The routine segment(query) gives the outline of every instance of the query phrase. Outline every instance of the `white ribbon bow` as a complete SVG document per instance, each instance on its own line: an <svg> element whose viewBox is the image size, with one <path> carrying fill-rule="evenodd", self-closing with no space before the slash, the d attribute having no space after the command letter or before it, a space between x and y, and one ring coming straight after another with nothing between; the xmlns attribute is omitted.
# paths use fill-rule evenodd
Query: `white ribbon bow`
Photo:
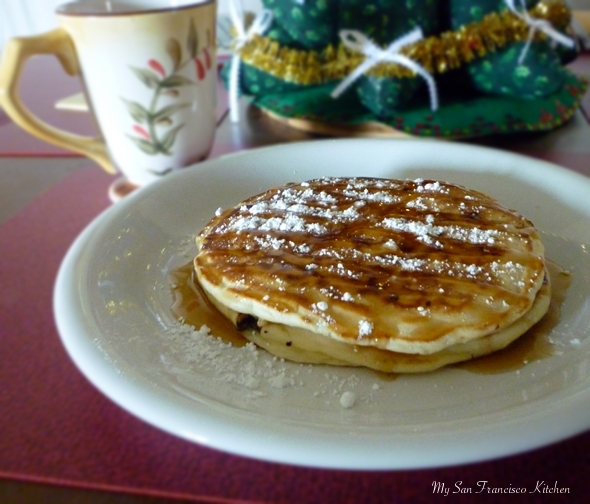
<svg viewBox="0 0 590 504"><path fill-rule="evenodd" d="M505 0L506 5L511 12L523 21L529 26L529 32L526 43L522 51L518 60L518 64L521 65L524 60L532 42L535 33L538 29L544 33L555 42L568 47L574 47L575 41L569 37L565 36L554 28L549 21L531 17L526 7L525 0L520 0L520 2L522 9L518 10L515 4L515 0Z"/></svg>
<svg viewBox="0 0 590 504"><path fill-rule="evenodd" d="M270 10L262 10L255 18L248 30L245 29L243 8L240 0L231 0L229 6L229 12L233 25L238 33L233 42L234 44L233 48L234 52L230 63L229 96L230 116L231 122L239 122L239 111L238 100L240 69L240 56L238 52L244 45L256 35L262 35L270 26L274 17Z"/></svg>
<svg viewBox="0 0 590 504"><path fill-rule="evenodd" d="M349 48L363 54L368 57L336 87L331 94L332 98L337 98L356 80L374 66L384 61L396 63L409 69L423 77L427 84L429 92L431 109L435 112L438 108L438 97L436 84L433 76L420 65L411 59L398 52L405 46L417 42L423 38L422 30L417 28L407 34L395 40L385 49L380 48L361 32L354 30L342 30L339 34L343 43Z"/></svg>

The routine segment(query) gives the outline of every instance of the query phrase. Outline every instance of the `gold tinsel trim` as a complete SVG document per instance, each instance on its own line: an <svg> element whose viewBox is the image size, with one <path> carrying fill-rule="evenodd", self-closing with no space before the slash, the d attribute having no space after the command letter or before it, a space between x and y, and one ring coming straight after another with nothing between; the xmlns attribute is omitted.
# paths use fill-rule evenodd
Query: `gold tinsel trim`
<svg viewBox="0 0 590 504"><path fill-rule="evenodd" d="M404 47L400 52L410 58L423 67L430 73L443 73L461 66L512 43L526 41L531 27L507 9L500 12L488 14L480 21L466 25L455 31L444 32L438 36L433 36ZM363 54L350 50L341 44L335 47L331 45L320 51L300 50L282 46L276 41L267 37L256 35L239 50L240 57L246 63L285 81L302 85L320 84L344 78L366 59ZM549 21L556 29L566 30L571 20L571 10L561 0L543 0L530 11L531 17ZM376 65L366 73L378 77L413 77L416 73L404 67L393 63L382 62ZM544 40L548 37L537 29L535 41Z"/></svg>

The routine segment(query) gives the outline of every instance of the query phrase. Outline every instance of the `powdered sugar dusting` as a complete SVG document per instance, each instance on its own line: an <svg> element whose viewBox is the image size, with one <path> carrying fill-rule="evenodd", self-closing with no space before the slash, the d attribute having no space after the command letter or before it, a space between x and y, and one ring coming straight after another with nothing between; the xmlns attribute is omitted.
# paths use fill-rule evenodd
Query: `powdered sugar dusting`
<svg viewBox="0 0 590 504"><path fill-rule="evenodd" d="M288 214L283 217L273 217L268 219L264 219L257 216L245 217L240 217L229 224L226 229L227 231L240 233L242 232L255 230L262 231L273 231L292 232L316 234L321 234L326 232L326 228L318 223L314 223L308 224L305 220L298 216L293 214Z"/></svg>
<svg viewBox="0 0 590 504"><path fill-rule="evenodd" d="M212 335L208 326L203 326L197 330L188 325L178 324L169 331L168 338L181 353L184 362L198 365L214 374L218 380L251 389L258 389L264 381L275 387L282 383L281 388L294 385L296 376L292 373L288 375L285 366L275 365L275 360L260 366L259 359L260 352L253 343L249 343L243 348L236 347Z"/></svg>
<svg viewBox="0 0 590 504"><path fill-rule="evenodd" d="M474 227L435 225L432 217L430 214L426 216L426 222L422 222L403 218L388 218L383 221L383 226L388 229L400 232L404 232L412 234L425 243L430 244L434 243L435 238L442 237L454 239L465 243L493 245L496 237L502 233L495 229L482 230Z"/></svg>
<svg viewBox="0 0 590 504"><path fill-rule="evenodd" d="M443 294L454 298L476 317L500 316L500 312L510 308L485 305L486 313L482 314L479 303L467 298L478 290L499 293L498 286L513 295L526 295L538 286L542 271L542 258L531 252L535 244L534 229L528 221L485 196L448 183L418 179L413 181L363 178L321 178L301 184L291 184L270 190L226 211L205 230L205 240L211 238L210 268L227 273L228 283L256 303L264 301L262 296L272 290L273 310L294 311L307 318L305 323L318 324L328 332L352 340L369 336L379 338L388 332L383 318L373 317L374 327L368 325L366 308L382 302L390 309L408 313L415 324L426 325L431 318L443 317L440 287L451 286ZM429 301L429 317L415 318L414 291ZM460 290L457 286L464 280L476 280L477 288ZM204 257L208 254L206 241L202 248ZM431 281L435 277L439 279L439 286Z"/></svg>
<svg viewBox="0 0 590 504"><path fill-rule="evenodd" d="M340 400L340 404L341 404L343 408L348 409L352 408L354 405L356 401L356 396L354 392L348 391L346 391L341 395Z"/></svg>
<svg viewBox="0 0 590 504"><path fill-rule="evenodd" d="M374 327L373 323L367 320L363 320L359 321L359 330L358 335L359 339L369 335L372 333Z"/></svg>
<svg viewBox="0 0 590 504"><path fill-rule="evenodd" d="M176 358L189 365L198 368L200 373L208 373L216 381L247 390L248 398L254 400L270 394L273 390L295 388L299 390L309 389L310 398L322 398L326 405L336 405L342 408L351 409L360 402L370 406L382 387L374 384L370 386L363 383L356 375L348 373L343 379L332 373L325 373L319 383L315 378L311 384L308 379L314 366L287 362L257 348L252 342L242 347L237 347L213 335L207 326L196 329L189 325L178 322L167 329L166 336L166 343L169 349Z"/></svg>

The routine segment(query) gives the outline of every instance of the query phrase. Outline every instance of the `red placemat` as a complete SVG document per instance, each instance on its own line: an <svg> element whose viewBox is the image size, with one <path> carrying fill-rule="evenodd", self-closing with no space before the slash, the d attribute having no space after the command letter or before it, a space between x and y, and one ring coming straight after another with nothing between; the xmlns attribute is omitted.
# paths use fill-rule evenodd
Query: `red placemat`
<svg viewBox="0 0 590 504"><path fill-rule="evenodd" d="M52 56L34 56L26 63L21 80L20 93L23 103L36 115L42 120L55 127L78 135L95 137L98 131L91 113L62 110L55 108L56 102L77 93L81 92L81 84L78 77L71 77L66 74L56 58ZM30 134L15 124L0 107L0 156L21 157L31 157L35 156L48 157L67 157L80 155L45 142ZM220 80L218 86L218 97L217 116L219 120L226 114L228 106L227 94Z"/></svg>
<svg viewBox="0 0 590 504"><path fill-rule="evenodd" d="M65 353L55 329L52 312L52 289L57 269L69 245L94 216L108 206L107 187L113 179L97 168L88 168L69 175L0 227L0 340L2 347L0 372L0 477L92 488L189 499L230 499L234 502L301 503L379 503L446 502L437 483L445 485L451 496L460 489L474 493L461 495L459 502L498 502L497 494L477 493L483 484L492 489L526 488L529 494L509 497L520 503L588 503L587 481L590 477L590 433L523 455L466 466L428 470L365 472L310 469L250 460L192 444L155 429L120 409L95 390L77 370ZM541 490L564 489L570 493L555 500L553 494L533 492L542 481Z"/></svg>

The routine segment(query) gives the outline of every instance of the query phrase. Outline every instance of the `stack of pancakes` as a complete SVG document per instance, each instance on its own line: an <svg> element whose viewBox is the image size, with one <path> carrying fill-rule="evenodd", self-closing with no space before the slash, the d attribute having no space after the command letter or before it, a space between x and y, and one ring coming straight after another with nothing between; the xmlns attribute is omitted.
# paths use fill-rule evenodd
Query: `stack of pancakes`
<svg viewBox="0 0 590 504"><path fill-rule="evenodd" d="M196 276L208 299L251 341L275 355L297 362L363 366L386 372L422 372L494 352L510 344L544 316L550 304L550 290L541 238L531 222L487 195L450 183L428 180L399 180L364 178L323 178L274 188L217 214L197 236L198 253L194 261Z"/></svg>

